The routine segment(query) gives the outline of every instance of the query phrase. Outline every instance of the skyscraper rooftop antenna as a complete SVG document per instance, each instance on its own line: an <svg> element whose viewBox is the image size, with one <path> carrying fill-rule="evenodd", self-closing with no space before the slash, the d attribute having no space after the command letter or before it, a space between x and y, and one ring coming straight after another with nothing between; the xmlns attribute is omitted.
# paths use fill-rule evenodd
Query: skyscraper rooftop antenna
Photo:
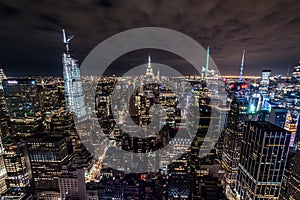
<svg viewBox="0 0 300 200"><path fill-rule="evenodd" d="M148 55L148 66L151 66L151 57L152 56Z"/></svg>
<svg viewBox="0 0 300 200"><path fill-rule="evenodd" d="M206 62L205 74L205 78L206 78L208 74L209 60L210 48L209 45L207 49Z"/></svg>
<svg viewBox="0 0 300 200"><path fill-rule="evenodd" d="M290 72L291 62L289 62L288 67L287 74L287 78L289 76ZM300 64L300 61L299 62Z"/></svg>
<svg viewBox="0 0 300 200"><path fill-rule="evenodd" d="M240 71L239 82L242 82L243 70L244 64L245 50L245 48L243 51L242 60L240 68Z"/></svg>
<svg viewBox="0 0 300 200"><path fill-rule="evenodd" d="M69 45L70 41L74 36L74 35L67 37L64 29L62 29L63 40L63 44L64 43L66 47L66 51L69 52L70 48L69 50Z"/></svg>

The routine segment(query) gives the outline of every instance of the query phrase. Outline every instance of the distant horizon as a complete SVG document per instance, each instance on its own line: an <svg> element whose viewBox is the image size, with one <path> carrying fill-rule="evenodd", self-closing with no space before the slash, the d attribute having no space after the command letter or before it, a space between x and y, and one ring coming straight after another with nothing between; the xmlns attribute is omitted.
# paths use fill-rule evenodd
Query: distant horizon
<svg viewBox="0 0 300 200"><path fill-rule="evenodd" d="M258 75L262 69L271 69L273 74L286 74L288 70L298 64L300 57L300 19L300 5L297 0L285 1L261 1L253 3L252 1L231 1L227 2L211 1L204 3L200 1L146 1L142 4L137 0L127 1L103 1L109 3L85 2L76 1L71 4L67 1L62 0L48 4L38 1L19 3L15 1L5 1L0 4L2 14L0 38L0 65L9 76L29 76L33 75L46 76L51 75L62 76L61 54L65 49L62 36L62 29L65 29L67 36L76 35L70 43L70 47L73 51L80 64L94 47L108 38L127 30L144 27L160 27L177 31L191 37L205 48L210 47L211 56L220 70L221 74L239 74L239 68L243 49L246 50L244 75Z"/></svg>
<svg viewBox="0 0 300 200"><path fill-rule="evenodd" d="M244 77L249 76L260 76L263 69L264 70L271 70L271 77L277 75L282 75L283 77L287 77L287 72L289 67L289 76L291 76L291 74L293 71L294 67L299 65L300 59L299 60L299 61L288 65L286 69L286 73L279 73L277 69L272 69L272 67L264 67L260 68L260 71L254 72L249 72L249 70L253 67L247 66L247 63L245 63L243 75ZM51 77L49 76L58 77L63 77L62 70L62 65L58 67L54 67L56 68L60 68L61 70L59 74L56 73L52 74L47 73L43 74L37 74L31 73L33 74L23 73L24 72L20 73L21 72L14 73L14 70L13 72L12 67L6 66L1 65L1 62L0 65L0 69L3 69L3 71L6 76L13 77L21 77L40 76L44 76ZM218 68L222 77L225 76L239 76L239 65L237 65L236 68L236 72L232 73L225 73L227 74L223 75L222 71L225 71L225 69L223 69L227 67L220 67ZM80 62L81 61L77 61L80 63L79 66L83 60ZM210 57L213 59L213 56ZM146 63L147 62L143 63L146 64ZM274 72L275 70L275 74Z"/></svg>

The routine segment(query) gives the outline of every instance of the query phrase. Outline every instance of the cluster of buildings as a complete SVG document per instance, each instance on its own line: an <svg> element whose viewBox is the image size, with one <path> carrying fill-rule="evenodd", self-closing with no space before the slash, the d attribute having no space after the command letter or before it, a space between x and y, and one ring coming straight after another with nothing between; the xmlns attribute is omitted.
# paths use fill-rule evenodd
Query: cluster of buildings
<svg viewBox="0 0 300 200"><path fill-rule="evenodd" d="M81 77L79 66L69 47L71 37L67 37L63 30L63 39L66 49L62 56L64 79L53 77L23 78L8 78L0 70L0 189L1 199L81 199L205 199L300 199L300 167L299 119L300 103L300 66L296 66L291 76L271 76L271 70L263 70L260 77L242 78L243 60L240 77L218 77L208 70L208 63L201 76L170 77L159 73L155 75L149 57L145 75L121 77L110 76L100 77ZM225 86L227 95L225 100L217 101L222 94L210 89ZM97 83L96 91L90 86ZM109 151L116 148L120 151ZM185 104L180 103L183 98Z"/></svg>
<svg viewBox="0 0 300 200"><path fill-rule="evenodd" d="M230 78L224 79L228 92L231 103L227 118L227 122L222 135L223 143L223 152L221 158L221 165L224 171L225 191L227 198L232 199L299 199L299 180L296 164L300 158L297 156L299 149L299 100L299 66L296 66L293 73L290 77L283 77L279 75L271 77L271 70L262 70L261 78L255 77L236 81Z"/></svg>

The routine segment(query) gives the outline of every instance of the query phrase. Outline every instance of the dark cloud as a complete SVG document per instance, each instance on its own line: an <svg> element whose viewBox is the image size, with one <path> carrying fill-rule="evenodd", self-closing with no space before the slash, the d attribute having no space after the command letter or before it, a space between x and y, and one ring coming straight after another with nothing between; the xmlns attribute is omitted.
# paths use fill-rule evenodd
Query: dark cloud
<svg viewBox="0 0 300 200"><path fill-rule="evenodd" d="M232 0L228 1L170 0L79 0L69 1L65 0L55 1L31 0L24 1L20 0L11 0L7 1L1 0L0 5L1 18L0 23L0 62L8 75L14 76L21 75L47 75L52 74L61 76L61 53L64 48L62 43L60 30L64 28L71 34L77 34L72 41L72 48L80 61L101 41L121 31L133 28L148 26L153 26L169 28L185 33L196 40L205 47L211 46L211 54L222 74L237 74L241 58L242 50L246 48L245 69L246 74L258 74L262 68L270 68L275 73L286 73L288 64L296 64L300 56L300 5L297 0L248 1Z"/></svg>

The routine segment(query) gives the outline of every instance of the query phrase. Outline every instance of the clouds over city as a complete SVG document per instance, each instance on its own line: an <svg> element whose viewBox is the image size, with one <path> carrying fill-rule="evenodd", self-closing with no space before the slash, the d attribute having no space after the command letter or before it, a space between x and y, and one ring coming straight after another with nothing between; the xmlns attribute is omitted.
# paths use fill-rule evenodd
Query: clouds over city
<svg viewBox="0 0 300 200"><path fill-rule="evenodd" d="M37 75L50 74L61 75L61 54L63 47L60 30L64 28L71 34L75 34L75 38L72 42L72 48L75 52L80 62L98 43L115 34L133 28L151 26L170 28L186 34L193 38L205 47L209 45L211 49L211 56L219 67L222 74L238 74L238 68L241 58L242 50L246 49L245 74L256 74L263 68L270 68L276 73L286 73L290 61L293 66L300 58L300 5L297 0L277 1L245 1L233 0L229 1L169 0L145 0L141 1L135 0L80 0L68 1L64 0L56 1L32 0L24 1L18 0L2 1L0 4L1 19L0 24L1 29L0 34L0 63L10 75L32 74Z"/></svg>

